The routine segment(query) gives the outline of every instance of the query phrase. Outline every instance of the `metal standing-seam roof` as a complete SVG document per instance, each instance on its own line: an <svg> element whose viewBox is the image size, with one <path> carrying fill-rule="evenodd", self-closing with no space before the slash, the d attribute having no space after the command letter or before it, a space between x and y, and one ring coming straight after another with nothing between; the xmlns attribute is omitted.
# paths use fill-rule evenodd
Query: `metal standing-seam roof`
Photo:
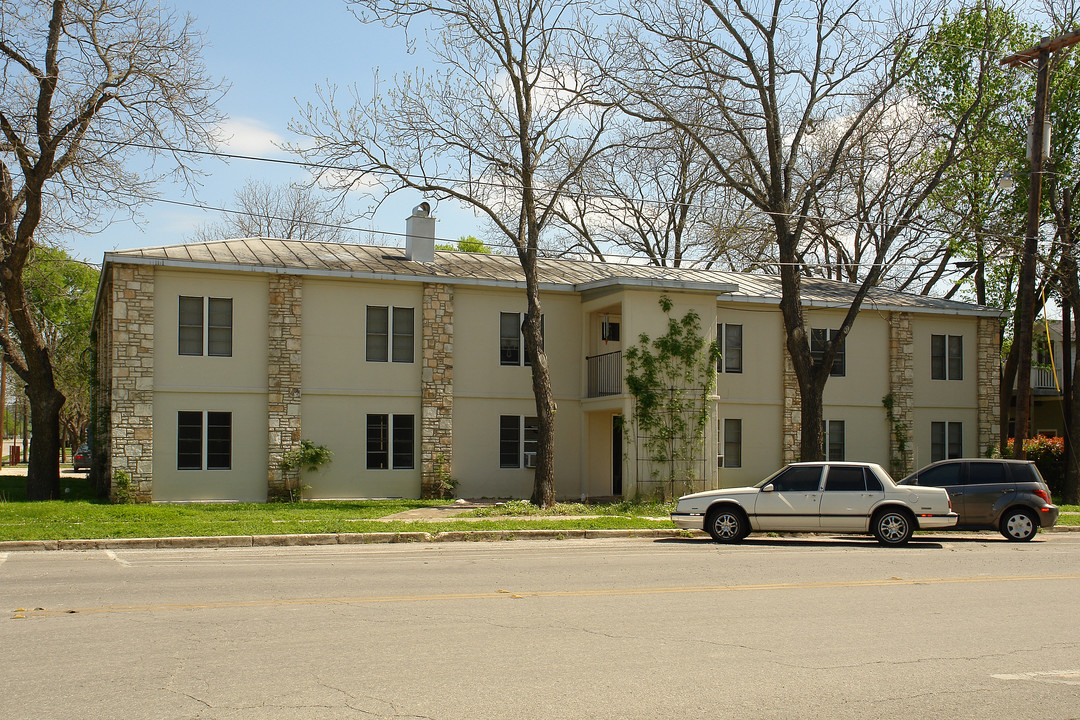
<svg viewBox="0 0 1080 720"><path fill-rule="evenodd" d="M455 284L524 287L525 278L516 255L486 254L436 250L434 263L410 261L400 247L259 238L244 238L106 252L104 264L150 264L179 268L299 274L333 277L410 280ZM630 286L715 292L725 301L777 304L781 296L780 277L773 275L569 259L538 258L537 265L541 290L583 292L608 286ZM1001 310L876 287L870 290L863 304L866 309L895 310L1003 317ZM805 276L802 280L803 305L810 307L848 307L858 287L854 284Z"/></svg>

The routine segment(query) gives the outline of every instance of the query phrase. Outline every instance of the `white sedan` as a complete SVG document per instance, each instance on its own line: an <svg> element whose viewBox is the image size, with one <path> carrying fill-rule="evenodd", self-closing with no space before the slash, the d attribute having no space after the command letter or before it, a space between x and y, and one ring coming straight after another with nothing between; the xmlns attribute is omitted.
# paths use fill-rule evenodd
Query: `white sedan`
<svg viewBox="0 0 1080 720"><path fill-rule="evenodd" d="M682 529L706 530L719 543L739 542L751 532L812 532L872 534L884 545L897 546L907 543L915 529L936 529L953 527L959 516L953 512L947 491L940 488L917 486L898 486L880 465L869 463L839 462L808 462L787 465L754 486L711 490L681 497L670 519Z"/></svg>

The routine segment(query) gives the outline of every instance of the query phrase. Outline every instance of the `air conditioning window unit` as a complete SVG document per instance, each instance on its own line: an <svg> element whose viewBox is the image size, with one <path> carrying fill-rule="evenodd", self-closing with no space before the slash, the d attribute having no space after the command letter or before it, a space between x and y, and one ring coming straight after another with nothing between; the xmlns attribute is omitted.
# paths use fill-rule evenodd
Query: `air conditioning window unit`
<svg viewBox="0 0 1080 720"><path fill-rule="evenodd" d="M524 468L536 468L536 452L524 452Z"/></svg>

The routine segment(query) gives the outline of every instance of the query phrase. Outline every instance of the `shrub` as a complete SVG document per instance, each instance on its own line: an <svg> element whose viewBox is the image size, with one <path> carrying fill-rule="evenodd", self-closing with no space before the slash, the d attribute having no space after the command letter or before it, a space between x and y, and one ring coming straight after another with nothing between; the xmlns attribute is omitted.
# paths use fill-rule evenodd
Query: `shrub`
<svg viewBox="0 0 1080 720"><path fill-rule="evenodd" d="M1065 468L1064 437L1039 437L1024 439L1024 450L1027 458L1035 463L1050 489L1051 493L1054 497L1060 497L1064 490ZM1009 438L1003 458L1012 458L1013 438Z"/></svg>

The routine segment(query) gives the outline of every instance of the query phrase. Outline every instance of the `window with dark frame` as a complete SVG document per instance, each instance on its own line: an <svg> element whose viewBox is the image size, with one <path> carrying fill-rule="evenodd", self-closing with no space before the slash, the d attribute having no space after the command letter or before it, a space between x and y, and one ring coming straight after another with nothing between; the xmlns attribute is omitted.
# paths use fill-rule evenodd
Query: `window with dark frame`
<svg viewBox="0 0 1080 720"><path fill-rule="evenodd" d="M963 336L947 335L931 335L931 378L937 380L963 380Z"/></svg>
<svg viewBox="0 0 1080 720"><path fill-rule="evenodd" d="M178 411L177 416L177 470L202 470L203 413L199 411Z"/></svg>
<svg viewBox="0 0 1080 720"><path fill-rule="evenodd" d="M232 357L233 302L231 298L212 298L207 299L207 356L224 357Z"/></svg>
<svg viewBox="0 0 1080 720"><path fill-rule="evenodd" d="M366 306L366 361L372 362L414 363L414 308L408 307Z"/></svg>
<svg viewBox="0 0 1080 720"><path fill-rule="evenodd" d="M725 468L738 468L742 467L741 459L742 441L742 419L724 419L723 445L724 451L723 455Z"/></svg>
<svg viewBox="0 0 1080 720"><path fill-rule="evenodd" d="M203 319L204 314L203 305L204 297L179 296L178 329L178 351L180 355L203 356Z"/></svg>
<svg viewBox="0 0 1080 720"><path fill-rule="evenodd" d="M717 373L743 373L743 326L739 324L717 323L717 342L721 352L721 357L717 363Z"/></svg>
<svg viewBox="0 0 1080 720"><path fill-rule="evenodd" d="M217 411L177 411L177 470L230 470L232 449L232 413Z"/></svg>
<svg viewBox="0 0 1080 720"><path fill-rule="evenodd" d="M835 340L838 335L839 330L829 330L817 328L811 328L811 356L815 365L819 365L823 360L826 342ZM846 338L839 345L830 370L830 377L842 377L846 375Z"/></svg>
<svg viewBox="0 0 1080 720"><path fill-rule="evenodd" d="M523 337L523 326L527 314L500 312L500 365L507 366L532 366L525 349ZM543 314L540 319L541 341L542 347L545 333L544 318Z"/></svg>
<svg viewBox="0 0 1080 720"><path fill-rule="evenodd" d="M410 307L393 307L393 316L392 361L398 363L412 363L414 359L414 309Z"/></svg>
<svg viewBox="0 0 1080 720"><path fill-rule="evenodd" d="M846 452L845 433L845 422L838 420L830 420L825 423L827 459L829 461L844 461Z"/></svg>
<svg viewBox="0 0 1080 720"><path fill-rule="evenodd" d="M531 453L534 457L538 449L538 418L533 416L500 415L499 444L499 467L504 468L522 468L525 455Z"/></svg>
<svg viewBox="0 0 1080 720"><path fill-rule="evenodd" d="M415 416L411 414L397 414L373 413L366 416L367 430L366 468L371 470L394 469L415 469Z"/></svg>
<svg viewBox="0 0 1080 720"><path fill-rule="evenodd" d="M392 459L393 469L414 469L414 415L396 414L392 416Z"/></svg>
<svg viewBox="0 0 1080 720"><path fill-rule="evenodd" d="M963 431L961 422L931 422L931 462L948 459L959 458L963 457Z"/></svg>
<svg viewBox="0 0 1080 720"><path fill-rule="evenodd" d="M232 357L233 298L206 298L199 296L178 296L178 355L199 356L205 355L216 357Z"/></svg>

